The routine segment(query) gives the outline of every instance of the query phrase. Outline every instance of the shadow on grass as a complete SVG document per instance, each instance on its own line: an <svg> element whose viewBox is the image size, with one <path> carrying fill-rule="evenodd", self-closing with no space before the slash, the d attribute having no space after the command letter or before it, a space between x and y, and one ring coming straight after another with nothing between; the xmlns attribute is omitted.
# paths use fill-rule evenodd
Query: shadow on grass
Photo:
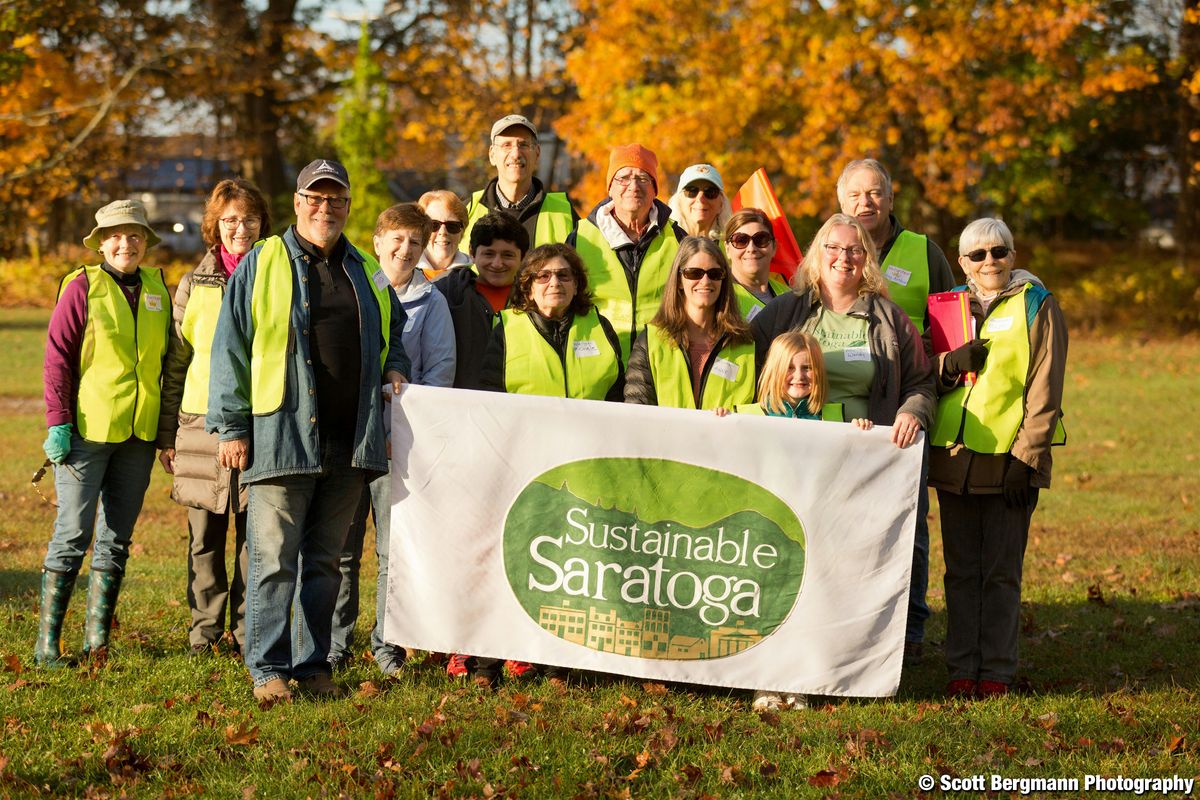
<svg viewBox="0 0 1200 800"><path fill-rule="evenodd" d="M1103 695L1117 690L1150 691L1179 687L1191 690L1200 689L1200 598L1190 595L1174 601L1153 602L1131 597L1097 598L1095 602L1064 604L1023 603L1020 643L1020 667L1014 688L1018 693L1043 695L1066 694ZM919 700L942 697L946 678L942 647L945 631L945 614L939 613L931 620L922 663L904 670L898 700Z"/></svg>
<svg viewBox="0 0 1200 800"><path fill-rule="evenodd" d="M47 326L47 319L43 317L32 318L21 315L14 318L0 319L0 331L10 331L35 330L45 333Z"/></svg>
<svg viewBox="0 0 1200 800"><path fill-rule="evenodd" d="M33 596L33 601L36 606L37 600L36 596L40 587L41 569L5 569L0 571L0 601L6 606L18 605L16 601Z"/></svg>

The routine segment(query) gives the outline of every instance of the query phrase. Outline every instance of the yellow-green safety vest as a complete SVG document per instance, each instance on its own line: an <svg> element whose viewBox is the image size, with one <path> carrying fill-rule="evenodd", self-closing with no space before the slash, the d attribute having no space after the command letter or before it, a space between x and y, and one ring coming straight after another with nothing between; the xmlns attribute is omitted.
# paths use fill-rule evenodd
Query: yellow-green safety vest
<svg viewBox="0 0 1200 800"><path fill-rule="evenodd" d="M566 193L555 192L545 194L539 210L535 227L532 247L555 243L564 243L574 227L571 205ZM473 192L468 208L468 216L464 233L459 246L459 250L470 255L470 234L476 222L491 211L482 201L484 190Z"/></svg>
<svg viewBox="0 0 1200 800"><path fill-rule="evenodd" d="M66 276L60 284L58 295L82 272L87 274L87 316L80 352L80 370L75 423L80 436L87 441L103 443L121 443L134 436L143 441L154 441L157 434L161 395L162 366L167 347L171 317L171 299L159 268L139 268L141 282L136 320L122 289L100 265L80 267Z"/></svg>
<svg viewBox="0 0 1200 800"><path fill-rule="evenodd" d="M286 246L281 237L273 235L263 243L259 253L251 300L251 316L254 329L251 351L251 397L252 413L256 415L272 414L282 406L285 391L288 341L292 305L293 270ZM381 321L381 370L386 363L390 334L392 289L386 275L373 257L355 247L362 260L362 266L379 309Z"/></svg>
<svg viewBox="0 0 1200 800"><path fill-rule="evenodd" d="M753 402L755 391L754 342L727 343L718 353L713 365L705 377L699 409L711 410L720 407L730 407ZM659 406L692 409L696 408L687 358L679 346L660 328L651 324L647 329L647 356Z"/></svg>
<svg viewBox="0 0 1200 800"><path fill-rule="evenodd" d="M673 223L667 219L649 247L637 272L635 291L631 294L627 274L620 260L597 226L588 219L580 220L574 245L587 269L589 287L599 312L611 322L620 343L623 362L628 363L629 354L636 332L644 328L658 311L667 279L678 249Z"/></svg>
<svg viewBox="0 0 1200 800"><path fill-rule="evenodd" d="M844 422L843 404L839 403L827 403L822 405L821 414L821 421ZM754 403L750 404L739 404L734 407L735 413L752 415L767 416L766 410L761 403Z"/></svg>
<svg viewBox="0 0 1200 800"><path fill-rule="evenodd" d="M905 311L920 333L924 332L925 322L930 284L927 237L905 230L900 233L880 265L880 269L888 283L890 298Z"/></svg>
<svg viewBox="0 0 1200 800"><path fill-rule="evenodd" d="M562 359L533 323L528 314L506 309L499 314L505 337L505 389L510 393L583 399L603 400L618 378L619 372L618 356L601 327L598 311L594 307L587 315L573 319Z"/></svg>
<svg viewBox="0 0 1200 800"><path fill-rule="evenodd" d="M752 320L766 304L738 282L734 282L734 293L743 317L748 321ZM791 290L786 283L778 276L773 273L769 276L768 283L774 296L779 296Z"/></svg>
<svg viewBox="0 0 1200 800"><path fill-rule="evenodd" d="M1030 359L1027 296L1033 284L1028 282L1020 292L996 303L983 323L980 337L991 342L987 359L972 386L960 386L940 398L930 438L931 446L950 447L960 442L971 451L983 454L1002 454L1010 452L1024 419L1024 399ZM1051 444L1065 444L1065 431L1059 418Z"/></svg>
<svg viewBox="0 0 1200 800"><path fill-rule="evenodd" d="M182 337L191 345L193 352L186 374L180 409L183 413L201 415L207 414L212 344L225 291L222 286L193 283L181 327Z"/></svg>

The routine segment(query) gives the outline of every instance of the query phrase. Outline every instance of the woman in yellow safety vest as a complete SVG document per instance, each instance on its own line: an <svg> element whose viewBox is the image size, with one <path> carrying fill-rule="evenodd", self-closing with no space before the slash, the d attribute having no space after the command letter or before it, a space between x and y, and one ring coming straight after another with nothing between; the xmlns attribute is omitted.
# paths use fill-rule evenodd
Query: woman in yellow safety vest
<svg viewBox="0 0 1200 800"><path fill-rule="evenodd" d="M969 223L959 239L959 263L967 276L966 291L979 337L938 357L937 384L940 397L930 439L929 483L938 493L946 567L945 588L948 624L944 654L949 672L948 695L960 697L986 697L1006 694L1017 672L1022 566L1031 518L1041 489L1050 488L1052 445L1065 443L1061 422L1068 339L1066 325L1057 302L1034 275L1014 267L1015 255L1012 233L1001 220L986 218Z"/></svg>
<svg viewBox="0 0 1200 800"><path fill-rule="evenodd" d="M61 630L71 593L89 545L95 540L89 579L83 653L95 657L106 651L134 528L149 481L159 418L161 369L167 346L171 299L159 269L140 266L148 248L161 241L148 224L142 202L120 199L96 211L96 225L83 243L103 256L103 263L79 268L63 279L49 327L44 366L44 391L48 435L43 448L54 469L58 505L56 521L43 566L39 628L34 661L43 666L62 666Z"/></svg>
<svg viewBox="0 0 1200 800"><path fill-rule="evenodd" d="M264 195L251 183L239 178L219 181L207 199L201 229L209 249L198 266L183 276L174 294L172 331L164 373L158 440L161 463L173 477L172 498L188 509L188 600L191 622L188 635L191 655L210 653L225 635L228 612L229 651L239 654L244 640L245 588L248 571L246 543L246 489L239 486L238 472L218 465L218 438L205 431L212 343L227 281L256 242L270 233L270 211ZM230 580L225 560L232 547L234 571ZM227 535L232 514L235 534L232 543Z"/></svg>
<svg viewBox="0 0 1200 800"><path fill-rule="evenodd" d="M730 263L735 293L741 313L748 321L752 320L771 299L789 291L789 287L781 277L772 273L770 267L776 252L776 244L770 219L762 210L755 208L745 208L732 215L725 229L726 252L730 255Z"/></svg>
<svg viewBox="0 0 1200 800"><path fill-rule="evenodd" d="M483 389L515 393L583 399L623 401L624 378L619 342L611 323L599 313L589 294L585 266L575 250L561 243L539 246L529 253L514 283L509 307L501 312L484 357Z"/></svg>
<svg viewBox="0 0 1200 800"><path fill-rule="evenodd" d="M754 342L735 300L727 262L717 243L706 237L685 237L667 278L660 309L639 335L632 349L626 377L625 402L683 408L712 409L754 402L756 368Z"/></svg>

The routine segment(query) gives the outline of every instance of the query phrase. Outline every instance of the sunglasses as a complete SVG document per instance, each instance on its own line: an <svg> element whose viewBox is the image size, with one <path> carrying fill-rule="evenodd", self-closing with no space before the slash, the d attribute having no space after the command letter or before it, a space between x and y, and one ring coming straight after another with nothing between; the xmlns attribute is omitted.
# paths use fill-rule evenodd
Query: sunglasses
<svg viewBox="0 0 1200 800"><path fill-rule="evenodd" d="M463 222L452 220L439 220L431 218L432 230L435 232L444 226L450 235L456 235L460 233L464 230L465 226Z"/></svg>
<svg viewBox="0 0 1200 800"><path fill-rule="evenodd" d="M727 237L727 242L736 249L741 250L747 248L751 242L759 249L765 249L775 240L771 233L765 231L761 231L751 235L744 233L735 233Z"/></svg>
<svg viewBox="0 0 1200 800"><path fill-rule="evenodd" d="M989 252L995 260L1001 260L1007 257L1012 251L1007 246L999 245L986 249L979 249L966 254L966 257L971 261L976 263L983 262Z"/></svg>
<svg viewBox="0 0 1200 800"><path fill-rule="evenodd" d="M704 197L710 200L715 200L720 196L721 190L714 186L710 186L702 189L693 185L689 185L682 190L684 195L688 198L691 199L702 193Z"/></svg>
<svg viewBox="0 0 1200 800"><path fill-rule="evenodd" d="M726 274L724 269L717 267L706 269L695 267L685 267L680 269L680 274L688 280L697 281L706 276L712 281L720 281L724 280Z"/></svg>
<svg viewBox="0 0 1200 800"><path fill-rule="evenodd" d="M575 276L568 270L546 270L537 272L533 276L533 281L538 284L548 284L552 278L556 278L560 284L575 283Z"/></svg>

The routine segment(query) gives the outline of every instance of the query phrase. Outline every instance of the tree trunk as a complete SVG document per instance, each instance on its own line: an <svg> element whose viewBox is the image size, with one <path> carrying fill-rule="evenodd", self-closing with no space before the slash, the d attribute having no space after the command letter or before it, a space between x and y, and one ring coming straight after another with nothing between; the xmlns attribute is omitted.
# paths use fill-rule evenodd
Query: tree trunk
<svg viewBox="0 0 1200 800"><path fill-rule="evenodd" d="M1200 171L1197 167L1200 163L1200 95L1189 89L1187 85L1200 68L1200 0L1185 0L1183 15L1179 38L1179 52L1184 64L1180 109L1180 143L1178 164L1180 188L1175 232L1181 260L1186 263L1195 261L1193 253L1200 240Z"/></svg>

